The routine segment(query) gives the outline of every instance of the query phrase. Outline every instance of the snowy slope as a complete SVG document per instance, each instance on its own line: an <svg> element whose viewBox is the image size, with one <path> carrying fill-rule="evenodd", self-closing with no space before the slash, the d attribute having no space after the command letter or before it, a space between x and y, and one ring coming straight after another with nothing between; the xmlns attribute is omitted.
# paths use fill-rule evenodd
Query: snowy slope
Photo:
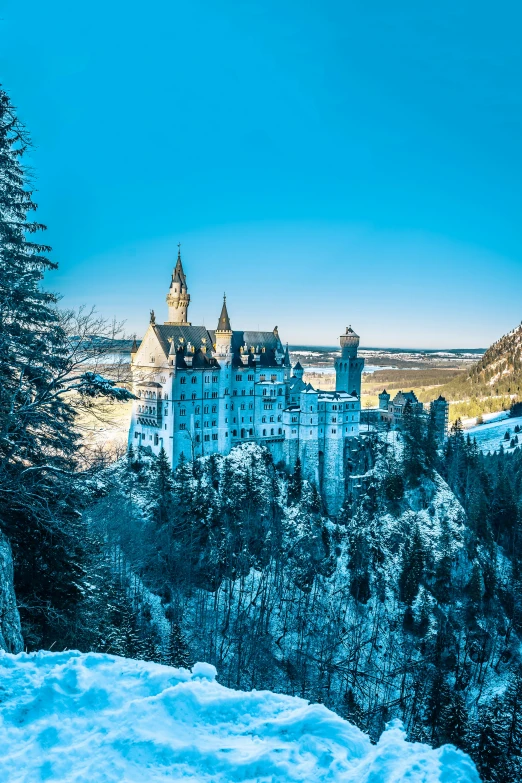
<svg viewBox="0 0 522 783"><path fill-rule="evenodd" d="M100 654L43 653L0 656L0 749L0 781L15 783L38 781L88 783L154 783L158 781L202 783L233 783L239 781L262 783L289 783L294 781L344 783L478 783L479 778L468 756L448 745L434 751L425 745L407 743L399 723L393 723L374 746L362 732L321 705L310 705L302 699L265 692L243 692L227 689L215 682L215 669L207 664L196 664L191 671Z"/></svg>

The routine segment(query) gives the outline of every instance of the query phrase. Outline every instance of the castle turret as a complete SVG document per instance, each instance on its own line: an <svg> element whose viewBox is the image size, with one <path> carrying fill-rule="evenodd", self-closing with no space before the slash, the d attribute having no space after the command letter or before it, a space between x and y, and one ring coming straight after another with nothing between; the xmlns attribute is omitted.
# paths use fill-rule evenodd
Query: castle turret
<svg viewBox="0 0 522 783"><path fill-rule="evenodd" d="M300 380L304 379L303 378L304 373L304 369L298 360L297 362L293 368L293 375Z"/></svg>
<svg viewBox="0 0 522 783"><path fill-rule="evenodd" d="M168 318L167 325L178 325L189 326L190 324L187 319L190 300L187 287L186 280L181 260L179 245L178 246L178 255L176 265L172 275L169 292L166 298L168 309Z"/></svg>
<svg viewBox="0 0 522 783"><path fill-rule="evenodd" d="M354 392L360 397L361 391L361 376L364 365L364 359L357 357L360 338L349 325L344 334L340 336L341 356L335 359L336 381L336 391L343 391L350 394Z"/></svg>
<svg viewBox="0 0 522 783"><path fill-rule="evenodd" d="M222 357L231 353L231 345L233 333L231 326L226 303L226 296L224 293L222 308L215 334L215 338L216 342L215 347L215 351L217 355Z"/></svg>
<svg viewBox="0 0 522 783"><path fill-rule="evenodd" d="M379 402L379 409L382 410L388 410L388 408L390 400L390 394L388 394L385 388L378 396Z"/></svg>

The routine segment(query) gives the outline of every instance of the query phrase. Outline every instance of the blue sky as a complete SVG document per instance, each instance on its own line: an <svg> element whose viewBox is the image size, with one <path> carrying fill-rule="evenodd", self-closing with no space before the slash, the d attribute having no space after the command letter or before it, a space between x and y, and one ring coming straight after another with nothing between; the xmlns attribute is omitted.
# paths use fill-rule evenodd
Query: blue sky
<svg viewBox="0 0 522 783"><path fill-rule="evenodd" d="M10 92L37 145L31 161L36 174L40 212L60 268L48 278L48 285L63 294L65 305L95 304L105 315L125 319L128 332L143 332L150 308L166 319L165 295L179 240L191 292L191 322L215 326L225 289L233 328L278 328L291 343L332 344L350 322L369 346L484 347L522 319L522 54L519 41L522 7L518 2L390 0L327 2L252 0L244 2L93 0L88 4L3 0L0 15L0 80Z"/></svg>

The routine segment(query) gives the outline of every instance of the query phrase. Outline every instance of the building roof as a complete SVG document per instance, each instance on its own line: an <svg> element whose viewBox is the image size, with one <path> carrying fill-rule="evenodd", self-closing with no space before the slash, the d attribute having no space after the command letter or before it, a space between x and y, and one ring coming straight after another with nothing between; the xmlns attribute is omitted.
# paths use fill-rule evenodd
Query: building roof
<svg viewBox="0 0 522 783"><path fill-rule="evenodd" d="M298 360L296 364L294 365L293 369L296 370L300 371L303 370L304 372L304 369L301 364L299 360Z"/></svg>

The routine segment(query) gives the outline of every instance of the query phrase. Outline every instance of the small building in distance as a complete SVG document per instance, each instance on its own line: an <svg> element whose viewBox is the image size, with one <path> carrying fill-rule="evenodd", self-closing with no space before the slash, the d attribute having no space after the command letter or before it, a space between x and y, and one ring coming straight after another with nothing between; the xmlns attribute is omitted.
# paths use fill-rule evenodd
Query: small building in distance
<svg viewBox="0 0 522 783"><path fill-rule="evenodd" d="M385 389L378 396L379 403L377 409L371 409L364 412L363 422L367 415L367 422L375 424L384 423L390 428L400 428L406 409L412 413L427 416L433 414L438 439L441 443L446 438L448 433L449 405L448 401L440 395L438 399L431 402L427 411L423 403L419 401L413 390L407 392L399 391L392 400L390 395Z"/></svg>

